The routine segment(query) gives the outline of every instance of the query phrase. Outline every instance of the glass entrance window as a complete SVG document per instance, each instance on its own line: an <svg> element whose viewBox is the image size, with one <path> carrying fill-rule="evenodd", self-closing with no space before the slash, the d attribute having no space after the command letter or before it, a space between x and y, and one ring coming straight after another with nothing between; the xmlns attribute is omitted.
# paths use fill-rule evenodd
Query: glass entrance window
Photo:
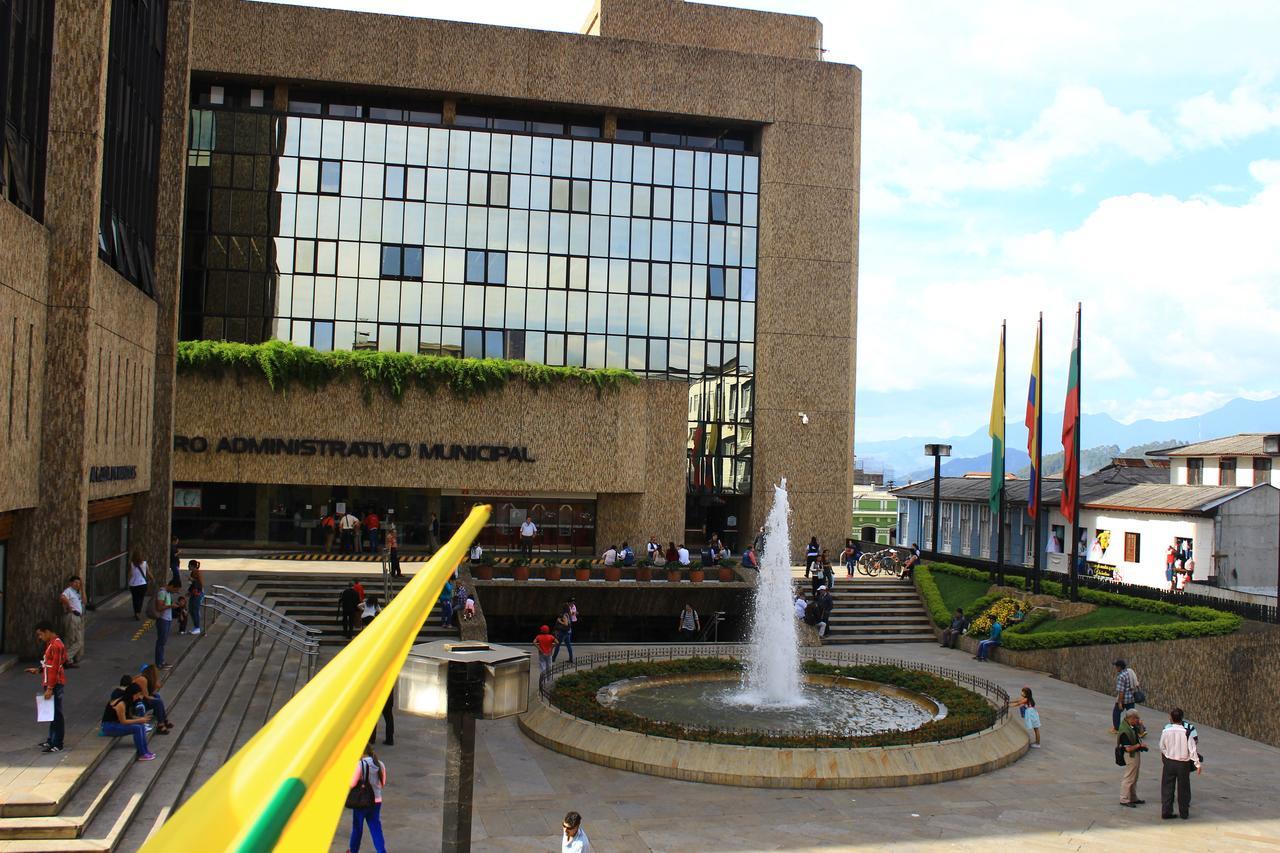
<svg viewBox="0 0 1280 853"><path fill-rule="evenodd" d="M87 564L84 578L86 606L95 607L107 598L124 589L127 581L128 552L129 548L129 516L123 516L89 523L87 534ZM163 572L166 567L156 566L154 570Z"/></svg>

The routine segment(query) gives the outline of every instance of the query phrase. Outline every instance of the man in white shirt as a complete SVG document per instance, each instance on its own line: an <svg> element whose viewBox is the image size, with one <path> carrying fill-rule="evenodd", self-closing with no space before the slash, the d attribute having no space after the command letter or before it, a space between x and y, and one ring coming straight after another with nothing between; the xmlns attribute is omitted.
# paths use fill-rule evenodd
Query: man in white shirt
<svg viewBox="0 0 1280 853"><path fill-rule="evenodd" d="M527 516L520 528L520 541L521 553L527 557L532 557L534 540L537 530L536 526L530 517Z"/></svg>
<svg viewBox="0 0 1280 853"><path fill-rule="evenodd" d="M606 566L612 566L616 564L618 553L616 549L612 544L604 552L602 556L605 567Z"/></svg>
<svg viewBox="0 0 1280 853"><path fill-rule="evenodd" d="M681 544L677 552L678 556L678 561L681 566L689 566L691 561L690 554L688 550L684 544Z"/></svg>
<svg viewBox="0 0 1280 853"><path fill-rule="evenodd" d="M351 512L345 512L339 521L339 525L342 544L342 550L347 553L351 553L355 551L355 531L360 521Z"/></svg>
<svg viewBox="0 0 1280 853"><path fill-rule="evenodd" d="M581 826L581 815L575 811L571 811L566 814L562 826L563 831L562 840L562 853L592 853L593 849L590 842Z"/></svg>
<svg viewBox="0 0 1280 853"><path fill-rule="evenodd" d="M1201 762L1198 754L1197 741L1190 727L1184 724L1183 710L1175 707L1170 713L1170 721L1161 732L1160 747L1163 763L1161 782L1163 819L1172 819L1176 786L1179 818L1188 819L1191 794L1190 785L1190 774L1193 766L1197 773L1201 773Z"/></svg>
<svg viewBox="0 0 1280 853"><path fill-rule="evenodd" d="M72 667L79 665L84 653L84 610L81 592L83 582L79 576L72 576L68 581L67 586L61 593L60 602L63 609L63 630L62 635L65 641L68 662L65 666Z"/></svg>

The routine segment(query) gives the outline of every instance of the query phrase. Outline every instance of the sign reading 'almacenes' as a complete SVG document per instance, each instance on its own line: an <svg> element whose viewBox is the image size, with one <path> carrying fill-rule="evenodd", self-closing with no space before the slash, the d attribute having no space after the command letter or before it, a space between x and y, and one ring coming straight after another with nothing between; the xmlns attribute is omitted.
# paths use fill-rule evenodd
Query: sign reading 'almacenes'
<svg viewBox="0 0 1280 853"><path fill-rule="evenodd" d="M255 455L282 455L306 457L314 456L344 458L408 460L415 457L420 460L535 463L526 446L472 444L418 443L415 455L413 444L406 442L349 441L331 439L224 436L214 442L203 436L174 435L174 450L179 452L202 453L206 452Z"/></svg>

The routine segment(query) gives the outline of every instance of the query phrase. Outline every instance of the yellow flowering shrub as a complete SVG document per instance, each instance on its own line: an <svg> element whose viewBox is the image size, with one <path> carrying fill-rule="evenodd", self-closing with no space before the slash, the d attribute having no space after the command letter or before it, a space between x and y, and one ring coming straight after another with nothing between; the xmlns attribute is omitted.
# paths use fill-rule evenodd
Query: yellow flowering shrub
<svg viewBox="0 0 1280 853"><path fill-rule="evenodd" d="M1005 597L996 601L978 616L972 620L970 627L970 634L977 636L985 636L990 632L993 622L997 620L1005 627L1009 626L1013 617L1017 611L1021 609L1021 604L1017 599Z"/></svg>

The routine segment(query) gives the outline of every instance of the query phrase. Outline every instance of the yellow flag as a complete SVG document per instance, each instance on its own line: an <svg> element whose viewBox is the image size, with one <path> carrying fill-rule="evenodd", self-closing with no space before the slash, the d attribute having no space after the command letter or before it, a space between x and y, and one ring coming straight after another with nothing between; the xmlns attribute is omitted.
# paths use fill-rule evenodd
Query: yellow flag
<svg viewBox="0 0 1280 853"><path fill-rule="evenodd" d="M142 849L144 853L188 853L193 849L260 853L264 851L327 851L335 832L359 758L421 627L443 587L490 516L491 506L476 506L459 530L366 628L326 666L170 818Z"/></svg>

